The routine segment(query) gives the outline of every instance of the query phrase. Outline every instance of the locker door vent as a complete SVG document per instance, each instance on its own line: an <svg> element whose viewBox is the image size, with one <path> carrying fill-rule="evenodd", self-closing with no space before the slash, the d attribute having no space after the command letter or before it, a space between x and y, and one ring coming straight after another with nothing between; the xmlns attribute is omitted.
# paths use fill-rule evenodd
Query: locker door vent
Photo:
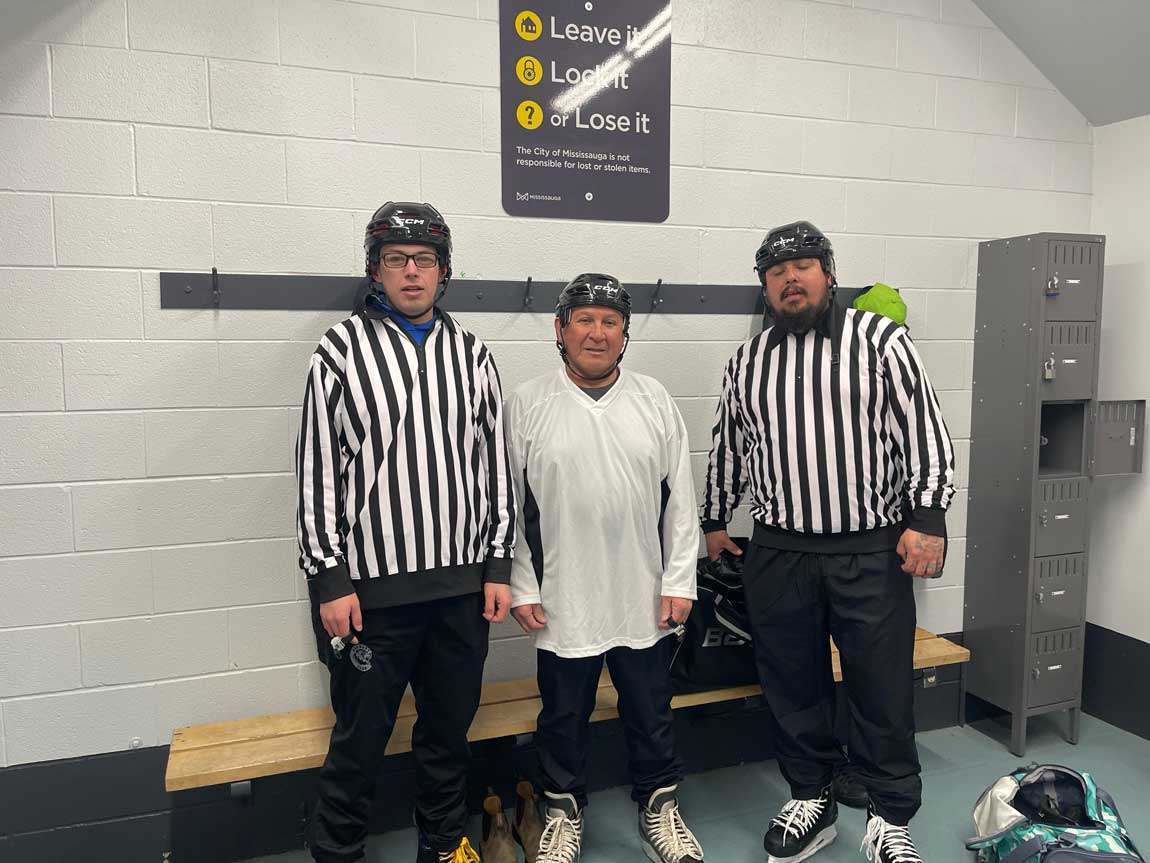
<svg viewBox="0 0 1150 863"><path fill-rule="evenodd" d="M1052 481L1047 481L1040 483L1042 503L1050 503L1073 500L1079 500L1085 497L1085 479L1081 477L1071 479Z"/></svg>
<svg viewBox="0 0 1150 863"><path fill-rule="evenodd" d="M1047 340L1049 345L1053 347L1062 346L1090 346L1093 342L1094 323L1048 323L1047 328Z"/></svg>
<svg viewBox="0 0 1150 863"><path fill-rule="evenodd" d="M1038 559L1039 568L1038 575L1040 583L1069 576L1080 576L1084 570L1084 555L1080 554Z"/></svg>
<svg viewBox="0 0 1150 863"><path fill-rule="evenodd" d="M1051 259L1054 264L1075 265L1088 265L1094 263L1097 243L1063 242L1051 242L1050 247Z"/></svg>
<svg viewBox="0 0 1150 863"><path fill-rule="evenodd" d="M1035 642L1035 656L1042 656L1073 651L1075 648L1078 632L1074 630L1065 630L1037 636Z"/></svg>
<svg viewBox="0 0 1150 863"><path fill-rule="evenodd" d="M1099 420L1104 423L1113 422L1137 422L1139 402L1133 401L1118 402L1100 402L1097 407Z"/></svg>

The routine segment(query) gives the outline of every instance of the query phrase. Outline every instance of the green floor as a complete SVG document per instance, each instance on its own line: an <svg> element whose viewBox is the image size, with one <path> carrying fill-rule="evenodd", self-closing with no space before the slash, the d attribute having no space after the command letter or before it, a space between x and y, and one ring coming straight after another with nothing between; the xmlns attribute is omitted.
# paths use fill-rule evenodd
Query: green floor
<svg viewBox="0 0 1150 863"><path fill-rule="evenodd" d="M971 833L970 810L980 793L995 779L1018 766L1019 760L1005 748L1009 729L990 720L972 726L927 732L917 736L924 781L924 804L911 829L926 863L946 863L971 859L962 842ZM688 777L681 790L681 807L687 821L704 848L706 859L718 863L766 860L760 841L768 820L789 795L775 763L771 761L721 769ZM1150 848L1150 742L1084 715L1079 745L1065 743L1061 715L1031 719L1026 761L1054 763L1092 772L1099 783L1112 793L1135 840ZM583 863L642 863L646 860L637 842L634 805L626 788L615 788L592 794L586 821ZM858 848L864 831L863 812L841 809L838 840L812 859L826 863L863 860ZM412 863L417 839L411 829L371 837L368 863ZM262 858L259 863L303 863L311 857L302 851ZM478 822L471 832L478 848Z"/></svg>

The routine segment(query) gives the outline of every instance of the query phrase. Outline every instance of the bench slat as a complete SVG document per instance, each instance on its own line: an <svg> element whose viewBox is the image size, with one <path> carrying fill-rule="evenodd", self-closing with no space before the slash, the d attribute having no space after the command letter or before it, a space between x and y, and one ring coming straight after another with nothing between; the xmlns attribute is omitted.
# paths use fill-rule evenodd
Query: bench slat
<svg viewBox="0 0 1150 863"><path fill-rule="evenodd" d="M263 777L319 767L326 756L334 717L329 707L180 728L174 731L165 781L167 791L176 791ZM485 683L480 708L467 735L474 741L533 732L540 707L537 683L534 679ZM969 650L918 628L916 635L914 667L918 669L962 663L970 660ZM757 684L675 696L672 700L673 709L756 696L762 692ZM412 732L416 718L413 699L404 698L387 750L388 755L410 751ZM592 722L618 717L617 696L605 669L599 683ZM842 679L839 655L832 642L832 664L836 681Z"/></svg>

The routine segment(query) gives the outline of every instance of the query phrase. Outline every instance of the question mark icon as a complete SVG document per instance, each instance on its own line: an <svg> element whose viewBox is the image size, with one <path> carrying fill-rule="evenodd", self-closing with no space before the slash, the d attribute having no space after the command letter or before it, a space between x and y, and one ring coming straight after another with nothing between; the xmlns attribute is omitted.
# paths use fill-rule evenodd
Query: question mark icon
<svg viewBox="0 0 1150 863"><path fill-rule="evenodd" d="M542 111L541 107L537 102L530 100L524 100L518 105L516 113L519 124L524 128L530 130L537 129L543 120Z"/></svg>

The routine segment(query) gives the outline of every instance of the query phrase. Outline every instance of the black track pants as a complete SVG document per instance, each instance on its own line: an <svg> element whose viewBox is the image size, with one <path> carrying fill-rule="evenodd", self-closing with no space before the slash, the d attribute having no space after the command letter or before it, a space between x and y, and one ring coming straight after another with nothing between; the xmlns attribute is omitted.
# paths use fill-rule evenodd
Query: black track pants
<svg viewBox="0 0 1150 863"><path fill-rule="evenodd" d="M318 863L356 863L363 859L369 813L380 768L406 686L411 685L419 715L411 736L417 783L416 824L436 850L453 849L464 834L467 815L466 792L469 751L466 734L480 702L483 666L487 654L489 625L483 617L483 594L470 595L363 612L363 650L350 645L336 657L318 620L318 606L312 605L321 655L331 672L331 700L336 717L327 758L320 772L319 798L308 832L309 848Z"/></svg>
<svg viewBox="0 0 1150 863"><path fill-rule="evenodd" d="M589 725L604 658L619 696L618 707L626 741L634 800L646 803L654 790L678 783L684 770L675 750L669 666L676 639L667 636L648 648L638 650L618 646L599 656L571 659L543 650L537 651L539 687L542 701L535 737L545 791L573 794L581 807L587 805L587 758L589 746Z"/></svg>
<svg viewBox="0 0 1150 863"><path fill-rule="evenodd" d="M845 759L834 733L835 696L828 634L839 648L849 707L849 752L878 814L893 824L906 825L921 803L920 767L914 738L913 661L916 614L912 576L901 571L901 560L894 551L864 554L818 554L770 549L751 543L744 566L744 580L759 677L769 711L780 766L795 799L810 799L831 782L833 766Z"/></svg>

